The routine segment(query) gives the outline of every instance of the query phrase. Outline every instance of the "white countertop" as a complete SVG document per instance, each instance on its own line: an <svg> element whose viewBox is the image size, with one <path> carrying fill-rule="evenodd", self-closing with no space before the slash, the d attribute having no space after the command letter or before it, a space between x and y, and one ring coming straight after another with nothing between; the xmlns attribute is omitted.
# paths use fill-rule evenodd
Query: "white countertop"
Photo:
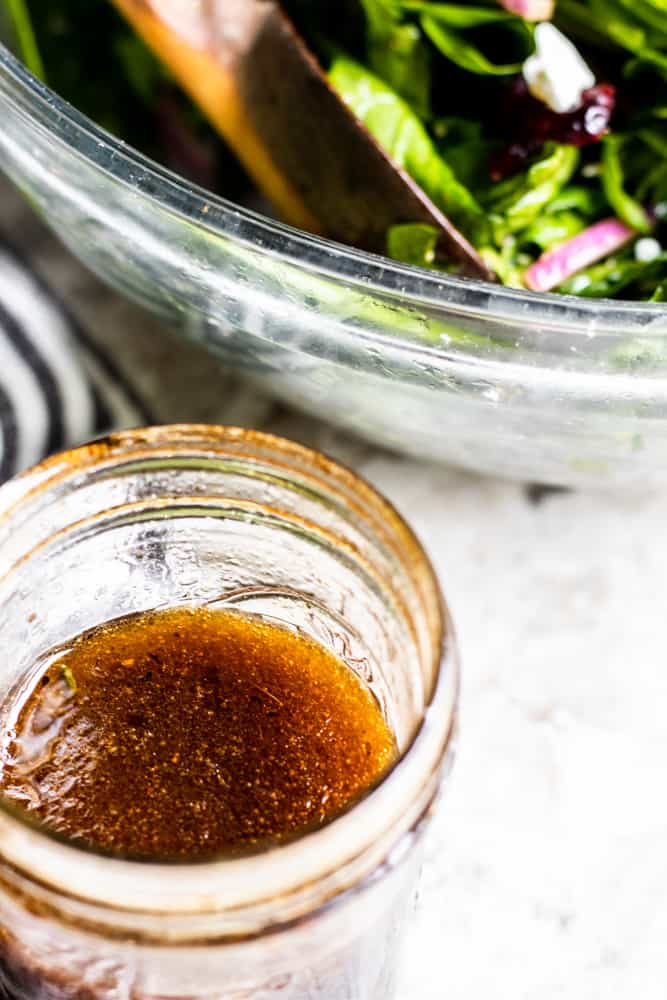
<svg viewBox="0 0 667 1000"><path fill-rule="evenodd" d="M401 1000L594 1000L663 1000L667 987L667 659L662 628L667 619L667 497L554 494L532 503L523 487L410 461L375 449L294 414L240 386L197 348L188 348L88 277L5 195L0 229L19 232L44 270L99 339L113 344L120 361L154 399L158 416L165 420L207 420L260 426L309 443L347 461L379 487L411 521L435 563L459 630L464 672L459 753L450 785L430 837L419 914L411 929L403 967Z"/></svg>

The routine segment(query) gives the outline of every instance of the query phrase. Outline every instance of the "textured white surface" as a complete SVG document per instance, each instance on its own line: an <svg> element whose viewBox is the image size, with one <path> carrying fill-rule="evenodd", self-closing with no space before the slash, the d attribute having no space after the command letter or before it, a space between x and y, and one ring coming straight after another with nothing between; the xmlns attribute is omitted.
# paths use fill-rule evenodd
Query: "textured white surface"
<svg viewBox="0 0 667 1000"><path fill-rule="evenodd" d="M451 782L431 835L417 922L413 925L405 958L401 1000L616 998L665 996L667 909L667 808L664 777L667 760L667 674L663 646L667 561L664 496L633 498L558 494L532 505L521 487L359 450L352 462L407 514L431 553L458 626L464 671L459 753ZM297 421L280 429L299 433Z"/></svg>
<svg viewBox="0 0 667 1000"><path fill-rule="evenodd" d="M664 495L621 497L557 494L531 504L523 487L427 466L372 449L246 392L197 349L187 348L88 278L0 191L0 229L17 231L98 338L112 344L120 361L154 398L158 418L216 420L264 426L324 449L352 464L386 493L409 518L433 557L458 626L464 671L460 745L455 771L430 838L418 916L411 929L403 966L401 1000L596 1000L665 998L667 918L667 674L664 651L667 544Z"/></svg>

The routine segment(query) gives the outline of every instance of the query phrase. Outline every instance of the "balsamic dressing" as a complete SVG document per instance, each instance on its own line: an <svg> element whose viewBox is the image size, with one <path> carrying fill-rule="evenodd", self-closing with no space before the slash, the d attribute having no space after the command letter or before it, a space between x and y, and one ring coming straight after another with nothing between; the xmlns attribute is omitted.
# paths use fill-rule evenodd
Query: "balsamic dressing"
<svg viewBox="0 0 667 1000"><path fill-rule="evenodd" d="M289 839L327 822L367 790L395 758L395 740L373 695L348 667L317 643L285 627L235 612L197 608L180 608L132 615L100 626L78 637L54 657L14 708L5 738L0 787L5 796L59 834L98 849L146 859L198 859L219 854L235 854Z"/></svg>

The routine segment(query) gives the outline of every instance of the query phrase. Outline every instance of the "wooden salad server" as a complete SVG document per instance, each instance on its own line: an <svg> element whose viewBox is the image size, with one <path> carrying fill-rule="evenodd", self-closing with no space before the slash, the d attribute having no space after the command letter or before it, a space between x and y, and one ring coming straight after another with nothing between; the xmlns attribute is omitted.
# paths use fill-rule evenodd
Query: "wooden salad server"
<svg viewBox="0 0 667 1000"><path fill-rule="evenodd" d="M251 176L285 221L295 226L352 245L383 252L388 227L403 222L430 223L440 231L442 251L468 275L492 280L492 273L469 242L402 169L397 167L329 85L325 74L278 3L273 0L111 0L231 146Z"/></svg>

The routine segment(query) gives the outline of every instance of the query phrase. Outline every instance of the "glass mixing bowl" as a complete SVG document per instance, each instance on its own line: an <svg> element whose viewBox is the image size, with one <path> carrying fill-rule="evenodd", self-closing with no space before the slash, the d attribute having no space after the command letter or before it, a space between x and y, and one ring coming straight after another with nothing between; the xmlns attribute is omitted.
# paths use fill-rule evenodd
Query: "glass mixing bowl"
<svg viewBox="0 0 667 1000"><path fill-rule="evenodd" d="M646 485L667 481L667 309L666 305L590 300L513 290L478 281L457 279L401 265L296 231L192 186L105 133L30 75L8 51L0 46L0 165L72 251L99 276L220 356L224 361L293 404L374 441L416 455L510 477L573 485Z"/></svg>

